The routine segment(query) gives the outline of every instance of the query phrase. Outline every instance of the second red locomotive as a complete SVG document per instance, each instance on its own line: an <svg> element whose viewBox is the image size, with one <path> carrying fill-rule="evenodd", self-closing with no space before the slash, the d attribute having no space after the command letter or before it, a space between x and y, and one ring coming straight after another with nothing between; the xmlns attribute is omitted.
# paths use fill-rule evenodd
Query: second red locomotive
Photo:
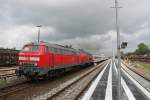
<svg viewBox="0 0 150 100"><path fill-rule="evenodd" d="M21 75L25 75L26 77L36 79L34 78L45 77L50 77L57 74L64 72L70 68L75 68L78 66L80 66L88 64L93 64L93 62L92 55L82 50L77 50L73 48L66 46L62 46L57 44L53 44L44 42L38 42L40 43L34 42L33 42L25 45L19 54L19 58L18 62L20 66L19 71L19 72Z"/></svg>

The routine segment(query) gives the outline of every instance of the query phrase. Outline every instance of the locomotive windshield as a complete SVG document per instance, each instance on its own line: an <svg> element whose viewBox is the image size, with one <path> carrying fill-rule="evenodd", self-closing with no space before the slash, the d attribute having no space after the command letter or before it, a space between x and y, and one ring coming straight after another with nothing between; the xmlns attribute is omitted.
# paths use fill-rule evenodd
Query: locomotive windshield
<svg viewBox="0 0 150 100"><path fill-rule="evenodd" d="M24 46L22 50L22 52L39 52L39 46L37 45L26 45L28 46Z"/></svg>

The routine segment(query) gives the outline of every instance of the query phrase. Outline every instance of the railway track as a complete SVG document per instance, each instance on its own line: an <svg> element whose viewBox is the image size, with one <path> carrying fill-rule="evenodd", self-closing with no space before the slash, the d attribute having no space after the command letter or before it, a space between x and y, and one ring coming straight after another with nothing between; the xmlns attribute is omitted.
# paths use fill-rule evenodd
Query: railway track
<svg viewBox="0 0 150 100"><path fill-rule="evenodd" d="M1 68L0 71L0 82L1 80L0 87L0 91L1 89L0 93L7 88L8 88L8 89L16 86L22 84L27 81L25 77L17 77L15 71L16 71L16 67L12 68Z"/></svg>
<svg viewBox="0 0 150 100"><path fill-rule="evenodd" d="M139 71L134 68L129 67L129 65L128 65L124 62L122 62L124 65L132 71L139 75L145 79L149 81L150 81L150 77L149 77L143 73Z"/></svg>
<svg viewBox="0 0 150 100"><path fill-rule="evenodd" d="M0 98L3 98L5 96L7 96L14 93L18 91L20 91L26 88L29 88L31 86L29 82L28 84L29 81L23 81L23 82L16 84L11 85L3 88L1 88L0 93ZM0 100L1 100L2 99L0 99Z"/></svg>
<svg viewBox="0 0 150 100"><path fill-rule="evenodd" d="M64 83L71 80L75 77L77 76L81 76L81 74L85 73L90 70L93 69L97 68L96 67L96 66L94 67L88 67L84 69L86 70L82 70L76 73L78 73L77 75L74 71L72 76L72 72L68 73L67 75L63 75L63 76L57 79L57 78L55 79L42 81L34 84L34 83L26 81L26 82L21 83L13 85L3 88L1 88L0 93L0 100L21 100L18 98L28 98L29 100L35 99L35 96L39 96L41 92L42 94L45 93L47 91L46 88L46 86L49 91L53 91L54 90L53 87L56 88L63 83ZM42 90L37 88L45 88L41 91ZM28 91L33 91L31 90L35 91L31 93ZM58 89L63 89L59 87L63 87L63 86L58 87L60 88ZM30 95L30 99L28 97L28 95ZM56 84L58 84L59 85L54 85L54 83ZM60 83L58 80L62 81ZM58 81L58 82L56 83L55 81ZM70 76L69 78L68 75ZM52 92L55 93L57 92ZM67 76L68 78L67 80ZM102 63L101 64L102 66ZM62 80L63 79L65 80Z"/></svg>
<svg viewBox="0 0 150 100"><path fill-rule="evenodd" d="M139 84L141 83L135 79L138 78L138 79L142 76L139 76L139 75L135 77L135 75L130 73L129 70L123 70L125 69L121 68L121 85L122 86L120 94L121 94L121 97L118 99L118 94L117 96L118 88L118 74L117 65L111 61L111 63L102 70L98 76L93 82L87 90L83 95L81 99L81 100L150 100L150 94L147 89L148 88L143 87L143 84ZM126 67L123 65L122 63L122 67ZM142 82L144 82L143 80Z"/></svg>
<svg viewBox="0 0 150 100"><path fill-rule="evenodd" d="M56 79L52 81L44 82L33 84L25 84L14 87L12 89L8 88L7 89L13 90L12 93L7 92L9 93L7 94L13 94L11 95L2 95L7 98L1 99L1 97L0 96L0 100L18 100L22 99L27 100L80 100L78 99L87 100L89 99L83 99L84 96L91 87L97 78L95 78L101 74L102 75L97 86L95 86L100 88L94 90L93 95L92 93L91 98L99 98L103 100L105 99L110 100L109 97L114 98L112 99L117 100L117 68L116 66L112 66L113 64L109 62L111 61L106 61L94 67L90 67L90 68L82 72L77 74L77 72L75 75L71 76L71 74L68 74L63 78L64 77L58 79L59 81ZM131 100L135 100L131 98L136 98L136 100L149 100L147 94L150 95L146 92L143 92L143 89L141 89L141 86L137 85L140 83L136 82L137 83L133 82L136 81L128 76L132 76L132 74L130 75L124 71L123 67L122 69L122 83L121 83L123 87L122 96L122 100ZM112 95L113 96L108 95L111 91ZM68 78L67 77L69 76L68 75L72 77ZM95 95L96 93L97 91L97 95ZM65 79L66 81L63 80ZM44 90L47 89L46 91Z"/></svg>
<svg viewBox="0 0 150 100"><path fill-rule="evenodd" d="M78 99L82 93L93 80L96 77L106 64L107 63L109 63L107 62L109 61L105 62L98 65L94 67L90 70L89 70L81 75L78 75L80 76L74 78L63 84L62 84L59 86L55 88L48 93L43 95L41 95L37 97L33 98L33 100L38 100L39 98L43 100L47 99L48 100L71 100Z"/></svg>

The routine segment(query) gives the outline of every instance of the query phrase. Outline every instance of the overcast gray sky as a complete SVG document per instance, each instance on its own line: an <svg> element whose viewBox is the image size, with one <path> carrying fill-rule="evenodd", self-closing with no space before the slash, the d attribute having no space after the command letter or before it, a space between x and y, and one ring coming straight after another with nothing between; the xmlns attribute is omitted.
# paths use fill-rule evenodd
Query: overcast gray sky
<svg viewBox="0 0 150 100"><path fill-rule="evenodd" d="M115 10L110 8L110 7L114 6L114 0L0 0L0 47L16 47L19 49L26 43L32 41L37 41L37 29L35 26L39 25L43 25L41 32L41 40L62 44L64 45L69 44L73 45L73 47L78 48L83 48L93 52L98 52L108 54L110 54L112 49L116 47L116 43L115 20ZM121 41L128 41L128 46L127 51L133 51L140 42L143 42L150 45L150 0L119 0L120 4L123 8L120 9L120 23Z"/></svg>

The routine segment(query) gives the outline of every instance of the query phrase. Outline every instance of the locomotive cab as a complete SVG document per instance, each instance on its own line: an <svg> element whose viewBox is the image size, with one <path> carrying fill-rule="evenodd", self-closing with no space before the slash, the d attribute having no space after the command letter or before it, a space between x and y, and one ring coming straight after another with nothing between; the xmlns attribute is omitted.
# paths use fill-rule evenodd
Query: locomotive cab
<svg viewBox="0 0 150 100"><path fill-rule="evenodd" d="M46 47L44 45L40 44L34 44L32 43L30 44L25 45L21 51L19 53L19 58L18 62L20 66L19 69L20 71L18 72L22 72L19 74L24 75L30 77L43 75L44 72L45 74L47 70L48 72L47 68L43 68L49 65L48 64L47 60L44 59L47 59L46 51Z"/></svg>
<svg viewBox="0 0 150 100"><path fill-rule="evenodd" d="M39 66L40 57L41 53L40 55L41 47L38 45L25 45L21 51L20 53L19 51L19 65L24 66Z"/></svg>

